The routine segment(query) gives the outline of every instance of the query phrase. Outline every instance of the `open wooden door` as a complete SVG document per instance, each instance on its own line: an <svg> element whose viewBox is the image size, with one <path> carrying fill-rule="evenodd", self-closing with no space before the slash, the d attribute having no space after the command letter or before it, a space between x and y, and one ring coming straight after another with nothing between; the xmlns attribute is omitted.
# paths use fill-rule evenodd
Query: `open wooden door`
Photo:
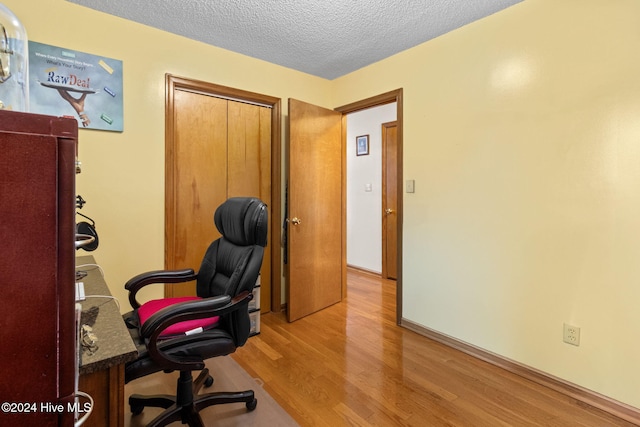
<svg viewBox="0 0 640 427"><path fill-rule="evenodd" d="M287 303L288 320L293 321L341 301L343 285L343 270L345 263L343 252L343 174L342 114L337 112L289 98L288 224L287 231L288 253L287 270L288 274Z"/></svg>
<svg viewBox="0 0 640 427"><path fill-rule="evenodd" d="M398 173L397 134L397 123L398 122L382 123L382 147L383 152L382 179L383 183L382 198L383 217L382 224L382 278L397 280L397 246L398 242L397 235L398 203L397 178Z"/></svg>

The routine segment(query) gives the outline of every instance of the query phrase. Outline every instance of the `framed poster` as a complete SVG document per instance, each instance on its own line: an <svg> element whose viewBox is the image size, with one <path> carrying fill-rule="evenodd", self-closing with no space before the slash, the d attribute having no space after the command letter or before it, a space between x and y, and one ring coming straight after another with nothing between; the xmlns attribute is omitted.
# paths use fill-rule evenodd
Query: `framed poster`
<svg viewBox="0 0 640 427"><path fill-rule="evenodd" d="M71 116L76 118L80 128L123 132L123 66L122 61L29 41L29 90L30 112L58 116Z"/></svg>
<svg viewBox="0 0 640 427"><path fill-rule="evenodd" d="M369 135L364 135L360 136L356 136L356 154L357 156L368 155L369 153Z"/></svg>

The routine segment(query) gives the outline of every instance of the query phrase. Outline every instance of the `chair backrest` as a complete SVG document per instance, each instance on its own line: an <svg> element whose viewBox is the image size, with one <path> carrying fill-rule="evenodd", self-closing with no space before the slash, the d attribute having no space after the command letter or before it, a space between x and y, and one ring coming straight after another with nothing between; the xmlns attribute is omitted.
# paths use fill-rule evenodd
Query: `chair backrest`
<svg viewBox="0 0 640 427"><path fill-rule="evenodd" d="M214 222L222 236L211 244L205 254L197 277L197 295L203 298L222 295L236 296L245 291L252 291L259 274L267 241L268 216L266 204L257 198L237 197L229 199L219 206L214 215ZM247 309L239 313L233 313L226 318L221 319L221 325L230 331L235 338L243 343L249 333L250 323Z"/></svg>

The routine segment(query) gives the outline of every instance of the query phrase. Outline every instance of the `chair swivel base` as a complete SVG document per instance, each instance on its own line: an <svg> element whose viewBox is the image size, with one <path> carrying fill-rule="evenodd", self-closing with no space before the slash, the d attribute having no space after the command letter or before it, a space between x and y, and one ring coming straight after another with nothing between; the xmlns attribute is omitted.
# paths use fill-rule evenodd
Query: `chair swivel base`
<svg viewBox="0 0 640 427"><path fill-rule="evenodd" d="M193 427L204 427L199 411L212 405L244 402L248 411L253 411L257 405L257 401L252 390L237 392L215 392L200 395L196 395L203 386L210 386L214 381L209 375L208 369L204 369L195 381L192 381L191 372L181 372L178 382L178 396L166 395L146 395L132 394L129 399L129 403L133 416L141 413L145 407L158 407L166 409L149 423L147 427L160 427L178 421Z"/></svg>

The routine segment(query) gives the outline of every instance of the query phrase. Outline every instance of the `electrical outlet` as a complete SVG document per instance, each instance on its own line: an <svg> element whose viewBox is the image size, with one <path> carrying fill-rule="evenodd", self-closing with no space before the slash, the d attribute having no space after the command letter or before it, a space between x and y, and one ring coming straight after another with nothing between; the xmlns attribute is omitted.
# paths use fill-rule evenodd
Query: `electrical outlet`
<svg viewBox="0 0 640 427"><path fill-rule="evenodd" d="M564 342L572 345L579 346L580 342L580 328L575 326L564 323L564 327L563 340Z"/></svg>

